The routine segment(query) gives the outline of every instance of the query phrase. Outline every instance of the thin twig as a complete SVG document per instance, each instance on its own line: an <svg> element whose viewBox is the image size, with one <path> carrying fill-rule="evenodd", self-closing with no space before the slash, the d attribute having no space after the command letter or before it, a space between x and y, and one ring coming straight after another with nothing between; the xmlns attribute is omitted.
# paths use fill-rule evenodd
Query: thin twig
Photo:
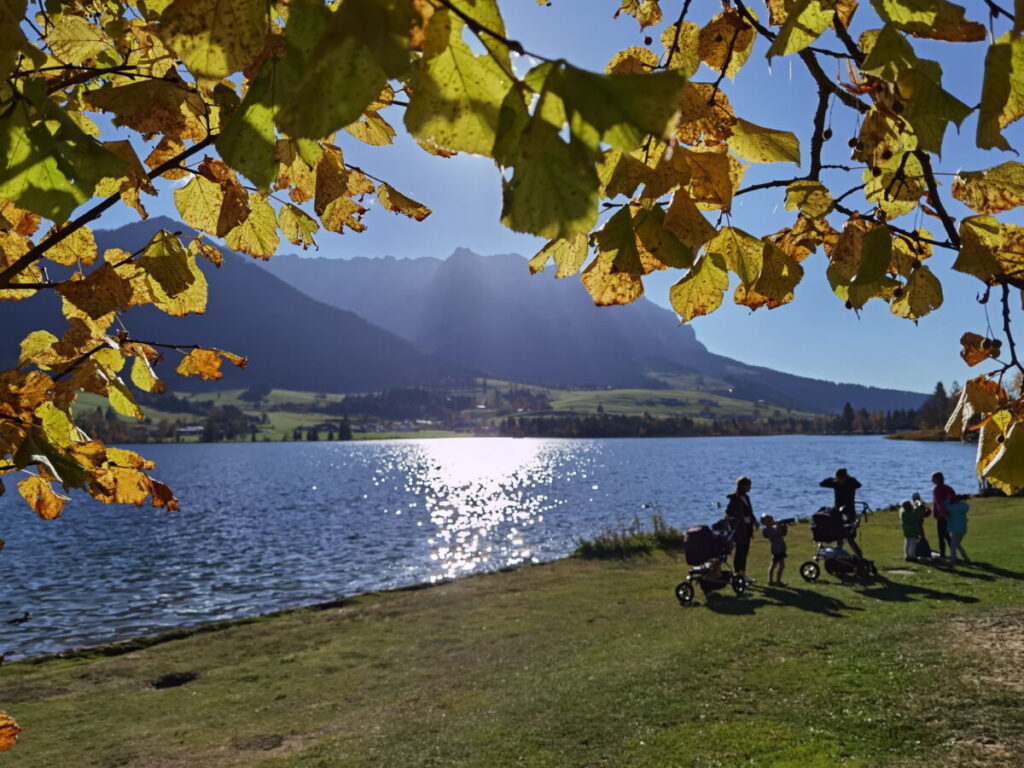
<svg viewBox="0 0 1024 768"><path fill-rule="evenodd" d="M1010 297L1010 286L1003 283L1001 300L1002 304L1003 324L1003 330L1007 340L1010 352L1010 361L1007 367L1016 367L1019 371L1024 372L1024 368L1021 364L1017 356L1015 341L1011 331L1010 308L1009 295Z"/></svg>

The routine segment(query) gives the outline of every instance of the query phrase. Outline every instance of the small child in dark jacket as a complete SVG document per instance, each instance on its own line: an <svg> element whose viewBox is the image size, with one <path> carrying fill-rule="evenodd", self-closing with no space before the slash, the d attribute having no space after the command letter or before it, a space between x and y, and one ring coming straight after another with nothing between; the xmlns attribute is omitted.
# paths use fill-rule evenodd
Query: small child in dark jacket
<svg viewBox="0 0 1024 768"><path fill-rule="evenodd" d="M785 537L787 533L787 527L785 523L777 523L771 515L765 514L761 519L763 536L769 540L772 558L768 576L768 585L785 586L782 578L787 552Z"/></svg>

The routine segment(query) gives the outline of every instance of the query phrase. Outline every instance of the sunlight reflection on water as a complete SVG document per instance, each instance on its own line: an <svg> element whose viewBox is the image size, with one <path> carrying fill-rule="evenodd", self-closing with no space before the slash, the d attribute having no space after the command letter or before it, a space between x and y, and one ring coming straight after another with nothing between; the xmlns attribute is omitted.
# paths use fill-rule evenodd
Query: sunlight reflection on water
<svg viewBox="0 0 1024 768"><path fill-rule="evenodd" d="M374 482L378 485L387 485L404 478L404 491L418 500L409 502L407 510L395 509L394 514L415 513L420 504L434 529L427 541L431 547L430 559L436 566L428 576L431 582L487 568L505 567L538 560L522 535L524 531L544 521L545 514L566 503L566 499L553 497L537 490L555 482L556 473L568 465L586 465L588 452L585 444L502 439L488 441L487 450L481 450L478 441L466 440L424 442L401 452L375 469Z"/></svg>

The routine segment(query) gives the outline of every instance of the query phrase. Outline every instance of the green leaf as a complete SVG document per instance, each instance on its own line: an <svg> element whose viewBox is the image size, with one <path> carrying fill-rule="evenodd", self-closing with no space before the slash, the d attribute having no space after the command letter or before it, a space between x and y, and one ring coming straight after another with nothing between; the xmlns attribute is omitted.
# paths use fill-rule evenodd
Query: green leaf
<svg viewBox="0 0 1024 768"><path fill-rule="evenodd" d="M217 233L217 225L224 199L224 193L220 185L202 176L195 175L185 186L174 190L175 204L183 222L197 230L213 234Z"/></svg>
<svg viewBox="0 0 1024 768"><path fill-rule="evenodd" d="M830 192L821 182L812 180L797 180L786 187L785 209L790 210L798 210L812 219L824 216L832 209L832 198Z"/></svg>
<svg viewBox="0 0 1024 768"><path fill-rule="evenodd" d="M29 433L19 446L12 459L17 468L23 468L35 464L46 468L55 479L67 488L84 486L87 476L85 470L75 461L69 458L59 449L48 441L45 436L36 431Z"/></svg>
<svg viewBox="0 0 1024 768"><path fill-rule="evenodd" d="M504 21L501 15L497 0L451 0L451 6L475 22L484 30L480 36L481 41L492 56L496 58L506 72L512 72L512 64L508 47L502 40L506 33Z"/></svg>
<svg viewBox="0 0 1024 768"><path fill-rule="evenodd" d="M765 128L738 118L733 128L732 134L727 140L729 148L742 158L751 162L765 163L776 162L791 162L800 166L800 148L798 138L791 132Z"/></svg>
<svg viewBox="0 0 1024 768"><path fill-rule="evenodd" d="M37 330L27 335L22 341L20 345L20 351L18 365L23 366L30 362L33 362L33 358L50 349L53 345L59 341L57 337L45 330Z"/></svg>
<svg viewBox="0 0 1024 768"><path fill-rule="evenodd" d="M681 243L692 248L697 248L715 237L716 231L714 227L705 217L697 207L690 195L684 190L680 189L675 192L664 220L664 227L675 235Z"/></svg>
<svg viewBox="0 0 1024 768"><path fill-rule="evenodd" d="M912 272L901 294L891 302L890 308L892 313L900 317L916 320L941 306L943 299L942 286L938 279L927 266L921 265Z"/></svg>
<svg viewBox="0 0 1024 768"><path fill-rule="evenodd" d="M716 253L706 253L690 272L670 289L670 303L683 322L688 322L696 317L709 314L714 311L721 305L724 291L729 287L728 273L723 258Z"/></svg>
<svg viewBox="0 0 1024 768"><path fill-rule="evenodd" d="M1009 151L1013 149L1000 132L1010 124L1024 116L1024 37L1007 34L999 38L990 46L985 59L983 84L977 133L977 146L984 149L997 148Z"/></svg>
<svg viewBox="0 0 1024 768"><path fill-rule="evenodd" d="M162 230L150 242L137 262L141 273L132 282L140 281L145 287L146 300L165 313L175 316L183 316L190 313L201 313L205 311L208 291L206 278L196 264L194 255L185 250L177 238Z"/></svg>
<svg viewBox="0 0 1024 768"><path fill-rule="evenodd" d="M978 213L986 214L1002 212L1024 205L1024 164L1017 162L1008 162L986 170L958 173L952 187L952 195Z"/></svg>
<svg viewBox="0 0 1024 768"><path fill-rule="evenodd" d="M13 69L19 49L27 43L21 28L22 19L25 15L27 6L27 0L0 0L0 82L5 81Z"/></svg>
<svg viewBox="0 0 1024 768"><path fill-rule="evenodd" d="M706 253L720 255L728 269L738 276L741 282L749 286L755 282L761 273L763 265L764 242L735 227L729 226L722 228L713 240L707 244Z"/></svg>
<svg viewBox="0 0 1024 768"><path fill-rule="evenodd" d="M389 79L403 76L410 67L409 34L412 20L410 4L401 0L347 0L333 13L318 44L302 63L297 79L292 85L276 119L279 126L289 135L295 137L321 138L356 121L381 92Z"/></svg>
<svg viewBox="0 0 1024 768"><path fill-rule="evenodd" d="M162 12L157 32L167 47L174 51L201 83L212 85L232 73L244 70L262 50L269 24L268 5L261 0L176 0Z"/></svg>
<svg viewBox="0 0 1024 768"><path fill-rule="evenodd" d="M944 0L872 0L872 4L883 20L917 37L953 42L980 41L985 38L985 26L964 18L964 8Z"/></svg>
<svg viewBox="0 0 1024 768"><path fill-rule="evenodd" d="M551 239L555 239L590 230L596 222L599 184L592 153L585 146L574 140L567 143L561 137L562 122L557 114L561 101L545 91L528 125L518 137L514 173L511 181L503 181L502 223L515 231L527 232Z"/></svg>
<svg viewBox="0 0 1024 768"><path fill-rule="evenodd" d="M918 60L913 69L903 72L898 80L898 91L909 94L903 116L911 125L918 140L918 148L936 154L941 153L943 139L948 123L953 121L958 127L973 110L940 86L942 73L939 63L927 60Z"/></svg>
<svg viewBox="0 0 1024 768"><path fill-rule="evenodd" d="M40 418L45 438L50 443L59 447L66 448L77 442L78 430L73 424L67 413L59 408L51 402L45 402L35 410L35 415Z"/></svg>
<svg viewBox="0 0 1024 768"><path fill-rule="evenodd" d="M994 457L982 471L985 479L1007 494L1015 494L1024 484L1024 425L1014 421Z"/></svg>
<svg viewBox="0 0 1024 768"><path fill-rule="evenodd" d="M770 59L774 56L791 54L803 50L814 42L831 23L835 15L835 0L795 0L766 55Z"/></svg>
<svg viewBox="0 0 1024 768"><path fill-rule="evenodd" d="M502 103L507 94L514 99L519 93L509 93L511 81L499 65L489 56L475 56L463 39L464 22L446 10L437 10L431 18L426 45L413 77L414 90L405 115L405 125L413 136L445 150L491 156L495 142Z"/></svg>
<svg viewBox="0 0 1024 768"><path fill-rule="evenodd" d="M1024 227L1008 224L1004 225L992 216L975 216L962 219L960 225L961 248L953 269L971 275L990 285L998 284L1005 278L1019 279L1024 276Z"/></svg>
<svg viewBox="0 0 1024 768"><path fill-rule="evenodd" d="M115 379L110 382L108 394L108 400L112 408L118 413L135 419L141 421L144 417L143 413L125 384L119 379Z"/></svg>
<svg viewBox="0 0 1024 768"><path fill-rule="evenodd" d="M895 83L901 73L912 68L919 61L910 43L894 26L888 24L880 30L870 30L864 33L860 42L862 49L867 53L867 57L860 67L861 72Z"/></svg>
<svg viewBox="0 0 1024 768"><path fill-rule="evenodd" d="M275 154L276 133L273 121L277 111L275 100L275 62L267 61L263 66L239 107L228 120L217 139L215 145L223 160L250 180L262 191L266 191L277 177L280 166Z"/></svg>
<svg viewBox="0 0 1024 768"><path fill-rule="evenodd" d="M664 139L670 138L678 121L679 103L687 78L680 72L674 70L645 74L597 74L566 65L560 78L548 79L548 85L561 95L573 134L597 150L601 141L624 151L634 150L649 134Z"/></svg>
<svg viewBox="0 0 1024 768"><path fill-rule="evenodd" d="M62 16L47 36L47 43L55 58L67 65L80 65L93 58L103 51L113 47L113 42L105 33L102 27L97 24L93 24L81 16L67 14Z"/></svg>
<svg viewBox="0 0 1024 768"><path fill-rule="evenodd" d="M639 208L633 213L635 233L641 257L652 257L666 267L673 268L690 268L693 264L695 247L682 240L668 224L668 216L661 206L656 205L651 208ZM709 237L713 235L713 229Z"/></svg>
<svg viewBox="0 0 1024 768"><path fill-rule="evenodd" d="M252 194L249 198L250 214L243 222L226 234L225 243L232 249L246 253L256 258L268 259L275 254L280 241L277 231L277 218L274 210L269 204L264 195Z"/></svg>
<svg viewBox="0 0 1024 768"><path fill-rule="evenodd" d="M58 166L59 147L43 125L29 126L24 109L11 109L5 118L0 119L0 197L5 198L24 208L52 220L64 222L78 205L88 200L92 191L72 182Z"/></svg>
<svg viewBox="0 0 1024 768"><path fill-rule="evenodd" d="M761 261L761 272L751 285L741 283L737 288L734 301L753 310L763 307L771 309L793 301L795 288L802 279L804 272L802 266L792 257L772 243L762 240Z"/></svg>
<svg viewBox="0 0 1024 768"><path fill-rule="evenodd" d="M576 274L586 259L588 252L588 238L586 234L581 233L565 238L550 241L529 261L529 268L532 273L542 272L549 260L553 260L556 266L556 278L564 278Z"/></svg>
<svg viewBox="0 0 1024 768"><path fill-rule="evenodd" d="M166 385L162 380L158 379L153 371L149 361L144 355L139 355L133 361L131 372L131 381L140 389L147 392L159 394L166 391Z"/></svg>
<svg viewBox="0 0 1024 768"><path fill-rule="evenodd" d="M291 204L286 204L279 210L278 215L281 231L289 241L296 245L301 245L304 249L310 246L315 246L314 236L319 229L319 224L313 218L297 207Z"/></svg>
<svg viewBox="0 0 1024 768"><path fill-rule="evenodd" d="M599 257L610 261L609 272L636 275L643 275L644 271L636 241L630 206L626 205L618 210L594 236Z"/></svg>

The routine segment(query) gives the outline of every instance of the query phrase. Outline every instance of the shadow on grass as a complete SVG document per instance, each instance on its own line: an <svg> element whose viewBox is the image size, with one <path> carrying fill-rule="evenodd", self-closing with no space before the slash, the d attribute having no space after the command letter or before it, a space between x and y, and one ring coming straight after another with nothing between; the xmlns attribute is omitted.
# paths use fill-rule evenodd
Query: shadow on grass
<svg viewBox="0 0 1024 768"><path fill-rule="evenodd" d="M1016 580L1024 580L1024 572L1014 571L1003 568L986 562L973 560L968 563L960 563L961 568L957 572L962 574L972 571L981 571L994 577L1006 578ZM966 571L963 569L971 569Z"/></svg>
<svg viewBox="0 0 1024 768"><path fill-rule="evenodd" d="M910 602L917 599L922 599L948 601L960 603L975 603L979 601L978 597L943 591L917 585L905 584L891 581L883 577L879 577L880 584L858 589L858 593L866 597L891 602Z"/></svg>
<svg viewBox="0 0 1024 768"><path fill-rule="evenodd" d="M737 598L730 595L720 596L715 595L704 601L708 609L724 615L752 615L757 609L770 606L795 608L834 618L845 618L843 611L851 612L863 610L836 598L826 596L811 590L794 587L777 587L767 586L754 593L749 593L744 597Z"/></svg>

